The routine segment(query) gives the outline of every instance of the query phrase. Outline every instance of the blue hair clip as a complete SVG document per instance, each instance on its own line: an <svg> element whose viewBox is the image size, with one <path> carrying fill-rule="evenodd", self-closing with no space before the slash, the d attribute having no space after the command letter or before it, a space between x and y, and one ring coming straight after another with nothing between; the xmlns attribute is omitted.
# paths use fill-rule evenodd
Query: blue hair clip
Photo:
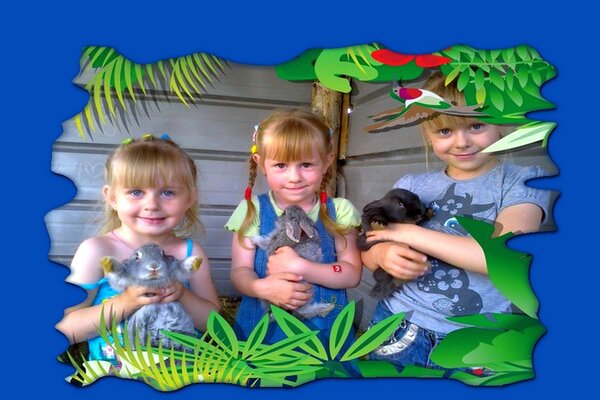
<svg viewBox="0 0 600 400"><path fill-rule="evenodd" d="M334 134L334 132L333 128L329 127L329 134L330 138L332 138Z"/></svg>
<svg viewBox="0 0 600 400"><path fill-rule="evenodd" d="M167 134L162 134L160 137L160 139L167 140L171 140L170 136Z"/></svg>

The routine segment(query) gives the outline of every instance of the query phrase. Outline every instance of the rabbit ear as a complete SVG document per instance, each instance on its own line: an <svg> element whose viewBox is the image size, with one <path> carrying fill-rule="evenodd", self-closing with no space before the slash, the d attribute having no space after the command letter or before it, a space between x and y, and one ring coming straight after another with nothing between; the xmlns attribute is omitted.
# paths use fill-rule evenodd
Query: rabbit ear
<svg viewBox="0 0 600 400"><path fill-rule="evenodd" d="M315 228L306 220L302 220L299 224L302 230L309 238L313 238L315 236L316 232Z"/></svg>
<svg viewBox="0 0 600 400"><path fill-rule="evenodd" d="M291 222L292 221L287 221L285 222L286 230L286 234L290 240L291 240L297 243L300 241L301 233L300 227L299 224Z"/></svg>

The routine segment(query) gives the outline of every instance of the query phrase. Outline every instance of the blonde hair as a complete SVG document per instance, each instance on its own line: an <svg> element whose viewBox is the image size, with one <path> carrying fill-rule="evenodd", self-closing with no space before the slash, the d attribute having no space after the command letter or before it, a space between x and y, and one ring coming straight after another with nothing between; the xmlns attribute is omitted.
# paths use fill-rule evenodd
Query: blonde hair
<svg viewBox="0 0 600 400"><path fill-rule="evenodd" d="M266 157L285 162L299 160L312 153L315 146L321 159L326 163L329 154L333 153L333 143L330 133L330 129L322 119L311 112L295 109L290 110L277 110L272 113L257 126L255 141L256 152L260 157L262 163ZM250 195L255 183L258 170L258 166L251 154L249 160L249 171L248 188L246 192L247 212L239 231L238 239L242 245L244 235L256 217L256 210ZM320 192L316 194L321 200L319 215L327 231L333 234L344 235L348 230L341 227L328 216L324 194L329 183L333 178L333 169L330 165L321 181Z"/></svg>
<svg viewBox="0 0 600 400"><path fill-rule="evenodd" d="M446 85L445 82L446 77L440 72L436 72L429 77L424 84L423 89L430 91L438 95L455 106L467 106L466 101L463 93L458 90L455 80ZM463 117L440 113L435 113L421 123L422 131L433 131L445 128L453 129L470 122L482 122L472 117Z"/></svg>
<svg viewBox="0 0 600 400"><path fill-rule="evenodd" d="M188 192L189 196L195 195L196 200L186 212L183 219L174 232L178 236L191 236L203 229L198 217L197 184L197 170L194 162L186 152L174 142L169 139L159 139L149 135L144 135L142 139L125 141L111 153L106 161L104 174L105 182L113 191L117 188L130 187L134 188L153 187L159 182L179 182ZM116 212L106 201L104 207L105 212L103 225L99 234L104 234L120 227L121 223Z"/></svg>

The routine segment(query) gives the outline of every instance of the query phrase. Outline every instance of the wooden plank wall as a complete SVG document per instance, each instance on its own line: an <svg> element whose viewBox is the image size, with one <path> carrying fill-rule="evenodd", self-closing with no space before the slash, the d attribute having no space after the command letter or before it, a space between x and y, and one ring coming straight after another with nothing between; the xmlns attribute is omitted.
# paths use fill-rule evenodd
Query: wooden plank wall
<svg viewBox="0 0 600 400"><path fill-rule="evenodd" d="M157 135L167 133L191 155L199 168L200 218L206 233L198 238L205 249L210 260L217 289L221 296L238 296L229 279L231 235L222 226L242 198L247 182L247 162L254 125L264 118L272 109L284 107L310 107L312 84L288 82L277 78L273 67L249 66L230 63L221 77L210 86L200 102L188 108L175 97L164 92L138 95L141 99L131 111L125 114L124 122L107 123L90 138L81 139L72 119L63 123L63 132L53 145L52 171L70 178L78 188L77 194L71 202L48 213L45 219L51 242L49 259L68 266L77 247L85 238L95 235L102 208L99 203L103 181L103 167L108 153L126 137L137 138L148 131ZM83 87L90 76L80 75L73 80L76 85ZM260 178L254 192L258 193L266 188L264 183Z"/></svg>
<svg viewBox="0 0 600 400"><path fill-rule="evenodd" d="M343 169L343 180L345 188L345 196L360 210L369 202L383 196L402 175L424 172L439 165L432 154L426 158L419 126L413 126L375 134L366 133L363 128L373 123L368 117L384 110L399 106L399 102L390 97L391 84L381 84L354 82L351 101L355 110L349 115L349 129L346 160ZM376 302L368 294L373 284L372 274L364 268L361 286L350 291L349 295L356 300L359 307L357 313L361 328L365 328L368 323ZM538 144L505 156L510 158L514 163L526 165L534 164L541 165L553 175L557 170L545 151ZM406 86L421 87L425 79L406 84ZM553 230L553 224L551 220L544 229Z"/></svg>

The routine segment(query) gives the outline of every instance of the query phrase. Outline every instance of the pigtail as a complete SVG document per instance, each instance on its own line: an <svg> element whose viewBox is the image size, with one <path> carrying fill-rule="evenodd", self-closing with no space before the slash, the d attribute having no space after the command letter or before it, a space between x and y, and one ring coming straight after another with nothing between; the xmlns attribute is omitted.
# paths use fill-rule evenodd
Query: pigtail
<svg viewBox="0 0 600 400"><path fill-rule="evenodd" d="M345 228L341 226L335 221L331 219L328 213L327 202L327 188L332 178L333 172L333 168L329 166L329 168L323 177L320 188L319 198L320 204L319 216L325 228L328 232L332 234L341 236L344 240L344 246L348 245L345 241L346 240L344 235L348 233L353 229L349 228Z"/></svg>
<svg viewBox="0 0 600 400"><path fill-rule="evenodd" d="M245 191L244 197L247 205L247 210L245 218L238 231L238 240L241 245L246 248L242 239L246 236L245 233L251 225L255 218L257 214L255 206L252 200L252 189L254 186L256 180L258 167L256 162L254 158L252 153L249 159L249 172L248 185Z"/></svg>

